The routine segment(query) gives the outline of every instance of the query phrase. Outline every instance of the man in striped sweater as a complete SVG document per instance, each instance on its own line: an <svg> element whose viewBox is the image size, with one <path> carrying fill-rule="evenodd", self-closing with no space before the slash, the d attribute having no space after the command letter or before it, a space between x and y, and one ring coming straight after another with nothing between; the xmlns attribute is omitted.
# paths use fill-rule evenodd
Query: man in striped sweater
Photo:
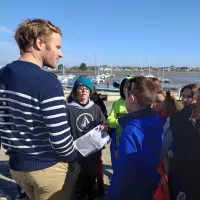
<svg viewBox="0 0 200 200"><path fill-rule="evenodd" d="M15 38L20 50L21 55L20 59L9 64L0 70L0 100L5 103L0 105L1 116L5 120L0 122L0 134L2 144L10 158L9 161L12 176L17 183L23 188L31 200L38 199L44 200L49 199L55 200L70 199L71 192L73 185L74 179L69 171L77 169L70 166L68 169L68 162L73 163L76 158L76 151L73 145L73 139L68 125L65 99L61 85L54 75L43 70L42 67L46 66L54 69L58 61L62 56L61 48L62 44L62 34L60 29L49 21L38 19L34 20L25 20L18 28L15 34Z"/></svg>

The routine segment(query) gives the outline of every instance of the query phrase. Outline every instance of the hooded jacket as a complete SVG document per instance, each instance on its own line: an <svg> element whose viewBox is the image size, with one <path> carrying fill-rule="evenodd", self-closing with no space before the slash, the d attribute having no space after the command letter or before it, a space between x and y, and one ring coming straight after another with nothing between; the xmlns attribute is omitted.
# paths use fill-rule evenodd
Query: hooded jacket
<svg viewBox="0 0 200 200"><path fill-rule="evenodd" d="M125 115L120 121L121 126L124 128L120 139L119 152L119 157L115 172L112 178L111 185L109 188L107 199L112 200L130 199L139 200L143 200L152 199L152 196L160 180L160 176L157 172L157 168L160 162L160 153L162 146L162 140L163 126L167 119L162 118L155 113L151 108L145 108L129 114Z"/></svg>
<svg viewBox="0 0 200 200"><path fill-rule="evenodd" d="M126 109L125 103L124 98L125 100L125 97L123 93L123 87L127 79L128 80L134 77L128 77L123 79L120 85L120 94L121 98L119 99L114 103L109 116L108 117L108 123L110 128L112 128L116 129L116 144L119 145L120 140L120 136L122 132L122 129L120 125L119 124L118 119L122 117L126 114L128 113Z"/></svg>
<svg viewBox="0 0 200 200"><path fill-rule="evenodd" d="M73 101L67 105L68 117L69 115L68 120L69 126L71 127L71 131L73 136L74 141L83 135L88 132L96 126L100 124L107 124L107 122L104 115L103 114L100 107L93 102L94 101L89 100L87 104L85 105L84 106L75 101Z"/></svg>

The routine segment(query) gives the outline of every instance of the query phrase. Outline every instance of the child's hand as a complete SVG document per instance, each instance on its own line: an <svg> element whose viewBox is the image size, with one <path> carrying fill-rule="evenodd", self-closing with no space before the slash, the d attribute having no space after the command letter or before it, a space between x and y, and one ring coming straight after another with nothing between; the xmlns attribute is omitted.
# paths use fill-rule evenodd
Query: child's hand
<svg viewBox="0 0 200 200"><path fill-rule="evenodd" d="M101 125L101 130L105 132L109 131L108 130L108 125Z"/></svg>

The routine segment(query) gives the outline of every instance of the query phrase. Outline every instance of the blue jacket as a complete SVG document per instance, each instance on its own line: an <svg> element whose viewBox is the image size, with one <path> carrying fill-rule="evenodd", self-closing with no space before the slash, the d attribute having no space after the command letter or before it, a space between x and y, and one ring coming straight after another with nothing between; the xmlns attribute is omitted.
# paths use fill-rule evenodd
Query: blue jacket
<svg viewBox="0 0 200 200"><path fill-rule="evenodd" d="M130 199L139 200L147 200L152 199L152 195L158 184L160 177L157 171L157 167L160 162L160 153L162 146L162 140L163 126L167 120L160 117L150 108L146 108L137 111L133 113L129 113L119 120L120 125L124 128L120 139L119 152L119 159L116 167L116 171L113 175L111 185L109 188L107 199L112 200Z"/></svg>

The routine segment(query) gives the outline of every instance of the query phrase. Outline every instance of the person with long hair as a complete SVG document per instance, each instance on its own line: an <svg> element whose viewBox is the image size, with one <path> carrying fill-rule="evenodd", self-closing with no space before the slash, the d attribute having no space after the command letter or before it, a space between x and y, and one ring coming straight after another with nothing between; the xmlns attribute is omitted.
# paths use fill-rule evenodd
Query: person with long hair
<svg viewBox="0 0 200 200"><path fill-rule="evenodd" d="M200 187L200 161L199 157L200 151L200 131L199 127L200 115L199 116L200 110L199 111L200 105L200 92L198 88L197 98L197 102L186 106L179 112L174 116L170 119L170 125L172 132L173 139L172 146L174 156L173 156L171 168L171 174L172 172L171 178L172 200L177 199L180 195L186 199L198 199Z"/></svg>
<svg viewBox="0 0 200 200"><path fill-rule="evenodd" d="M182 100L182 103L184 107L191 104L196 103L197 94L199 86L198 84L194 83L195 84L190 84L186 85L182 88L180 92L180 96Z"/></svg>
<svg viewBox="0 0 200 200"><path fill-rule="evenodd" d="M153 106L155 110L160 116L165 117L169 117L173 115L180 109L176 99L172 91L168 90L167 92L161 90L157 92L154 104L153 105Z"/></svg>
<svg viewBox="0 0 200 200"><path fill-rule="evenodd" d="M170 158L172 154L171 149L172 139L173 141L172 133L170 127L170 117L174 116L180 109L180 107L177 102L172 91L168 90L167 92L163 91L158 91L156 95L155 101L153 105L153 107L157 114L158 114L162 117L168 119L163 127L163 140L161 154L161 160L164 162L165 166L165 171L169 174Z"/></svg>

